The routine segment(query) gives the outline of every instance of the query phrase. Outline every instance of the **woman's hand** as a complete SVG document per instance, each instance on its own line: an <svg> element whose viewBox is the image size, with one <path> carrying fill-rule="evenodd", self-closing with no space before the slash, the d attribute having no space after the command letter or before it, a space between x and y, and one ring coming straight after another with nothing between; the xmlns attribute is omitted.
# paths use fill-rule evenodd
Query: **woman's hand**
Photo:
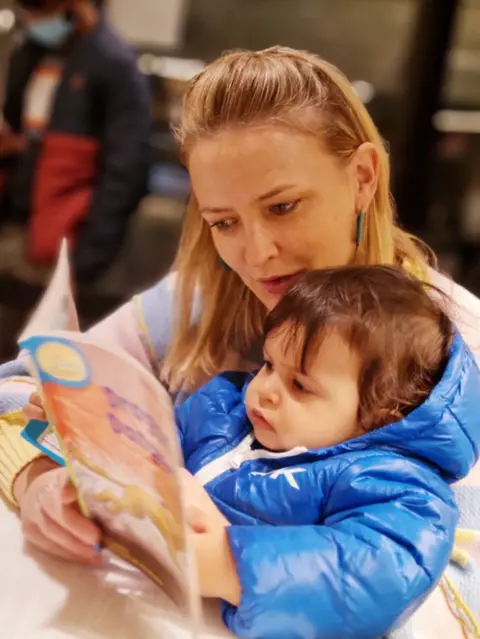
<svg viewBox="0 0 480 639"><path fill-rule="evenodd" d="M15 481L14 494L19 506L24 533L28 541L38 548L52 555L74 562L96 564L100 563L100 556L96 550L100 537L100 532L97 526L80 513L77 502L76 492L69 479L67 470L59 467L45 456L34 461L21 472ZM24 409L25 421L35 420L46 421L47 419L40 394L34 391Z"/></svg>
<svg viewBox="0 0 480 639"><path fill-rule="evenodd" d="M20 474L15 483L14 493L20 508L21 519L26 539L36 547L47 553L72 562L98 565L101 561L98 549L100 538L100 531L96 525L79 512L75 488L70 482L67 470L56 466L45 457L35 461Z"/></svg>
<svg viewBox="0 0 480 639"><path fill-rule="evenodd" d="M46 414L43 405L42 398L38 392L35 392L30 396L28 404L26 404L23 410L26 422L33 420L43 421L47 421Z"/></svg>

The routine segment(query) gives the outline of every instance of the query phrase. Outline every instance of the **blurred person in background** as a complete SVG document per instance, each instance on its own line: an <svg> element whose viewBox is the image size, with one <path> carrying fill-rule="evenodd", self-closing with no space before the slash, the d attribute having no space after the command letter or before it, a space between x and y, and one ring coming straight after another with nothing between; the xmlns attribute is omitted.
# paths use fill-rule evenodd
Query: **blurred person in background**
<svg viewBox="0 0 480 639"><path fill-rule="evenodd" d="M126 232L129 218L146 192L148 179L150 120L148 90L133 53L111 29L101 10L101 0L18 0L25 36L12 55L8 72L0 140L0 220L16 226L27 226L27 255L32 264L49 265L55 260L61 238L67 236L73 244L72 262L77 281L89 282L101 275L112 262L120 248Z"/></svg>

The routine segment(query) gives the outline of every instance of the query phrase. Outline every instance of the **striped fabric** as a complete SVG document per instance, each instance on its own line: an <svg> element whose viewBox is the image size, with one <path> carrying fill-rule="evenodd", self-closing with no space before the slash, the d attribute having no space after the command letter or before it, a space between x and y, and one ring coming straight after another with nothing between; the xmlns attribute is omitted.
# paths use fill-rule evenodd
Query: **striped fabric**
<svg viewBox="0 0 480 639"><path fill-rule="evenodd" d="M21 359L13 362L0 366L0 417L0 494L10 506L16 506L12 490L15 476L32 461L41 456L38 450L34 448L19 436L24 426L23 407L34 390L35 385L32 380L25 376L26 368Z"/></svg>

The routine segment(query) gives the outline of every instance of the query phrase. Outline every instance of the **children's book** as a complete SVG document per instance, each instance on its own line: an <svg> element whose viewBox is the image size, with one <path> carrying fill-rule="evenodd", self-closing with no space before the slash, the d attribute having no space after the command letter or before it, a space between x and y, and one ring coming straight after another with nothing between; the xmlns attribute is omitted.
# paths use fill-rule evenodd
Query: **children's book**
<svg viewBox="0 0 480 639"><path fill-rule="evenodd" d="M62 240L58 260L48 288L19 338L19 344L24 343L30 335L34 335L38 332L53 330L64 330L76 332L80 331L78 317L71 286L71 276L68 255L68 249L67 240ZM56 433L49 423L33 420L22 433L23 437L60 465L64 466L65 462Z"/></svg>
<svg viewBox="0 0 480 639"><path fill-rule="evenodd" d="M200 608L188 538L179 473L183 463L172 403L166 390L151 372L126 353L98 343L79 331L70 283L67 247L63 245L51 285L18 342L29 358L32 375L36 378L49 422L29 422L22 435L55 461L66 466L77 490L79 506L85 515L95 521L102 531L102 545L137 567L158 583L172 600L192 621L192 635L198 625Z"/></svg>

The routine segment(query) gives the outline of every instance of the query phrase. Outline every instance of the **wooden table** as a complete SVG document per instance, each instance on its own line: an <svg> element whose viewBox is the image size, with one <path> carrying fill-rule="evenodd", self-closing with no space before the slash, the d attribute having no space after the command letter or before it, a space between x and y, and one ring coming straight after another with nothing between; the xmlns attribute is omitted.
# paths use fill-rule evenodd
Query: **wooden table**
<svg viewBox="0 0 480 639"><path fill-rule="evenodd" d="M137 571L124 564L106 561L106 566L98 570L80 567L52 559L25 547L18 518L0 502L0 637L7 639L186 639L192 637L182 620L157 587ZM219 615L218 602L206 602L205 607L205 629L200 639L226 639L233 636L224 627Z"/></svg>

